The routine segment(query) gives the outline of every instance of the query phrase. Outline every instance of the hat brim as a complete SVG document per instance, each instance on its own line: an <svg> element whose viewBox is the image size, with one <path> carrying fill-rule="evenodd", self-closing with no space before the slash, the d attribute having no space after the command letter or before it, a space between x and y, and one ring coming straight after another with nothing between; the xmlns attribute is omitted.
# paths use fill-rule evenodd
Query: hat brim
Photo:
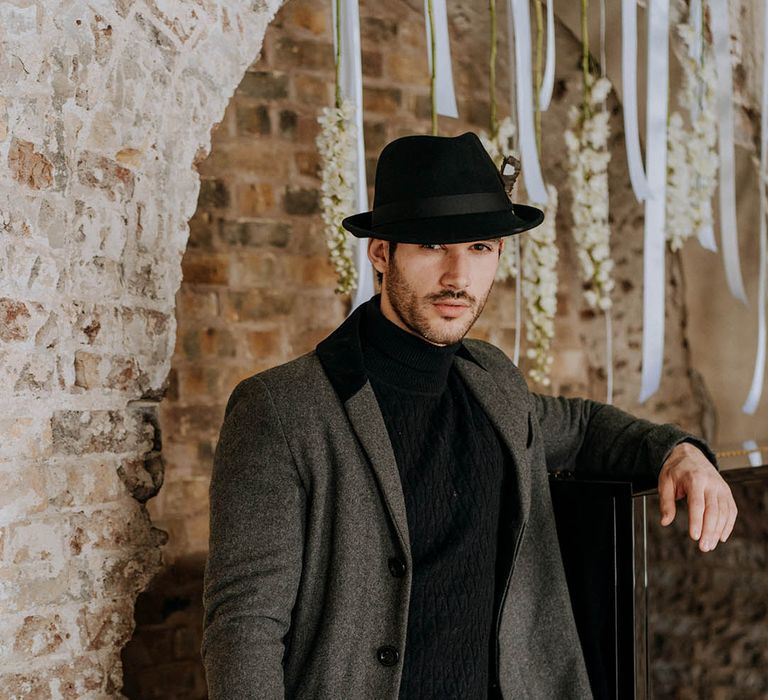
<svg viewBox="0 0 768 700"><path fill-rule="evenodd" d="M346 217L341 222L343 227L357 237L367 237L406 243L449 244L491 239L520 233L540 225L544 218L544 212L536 207L520 204L513 204L514 209L416 219L381 225L372 231L372 211L363 212Z"/></svg>

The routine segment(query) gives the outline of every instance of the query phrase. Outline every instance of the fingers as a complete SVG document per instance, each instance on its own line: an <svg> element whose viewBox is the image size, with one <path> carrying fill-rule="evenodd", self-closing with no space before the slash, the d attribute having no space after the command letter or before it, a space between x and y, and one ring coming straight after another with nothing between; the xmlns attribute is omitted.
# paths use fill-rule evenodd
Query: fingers
<svg viewBox="0 0 768 700"><path fill-rule="evenodd" d="M705 493L705 508L701 538L699 540L699 549L702 551L709 551L713 549L719 536L719 532L717 527L719 516L719 506L717 494L710 491Z"/></svg>
<svg viewBox="0 0 768 700"><path fill-rule="evenodd" d="M725 542L733 530L738 512L730 488L714 466L700 453L688 454L685 447L676 446L680 453L669 458L664 464L659 475L658 488L661 523L664 527L673 522L676 512L675 500L686 495L689 514L688 527L691 539L698 541L699 549L704 552L713 550L720 541Z"/></svg>
<svg viewBox="0 0 768 700"><path fill-rule="evenodd" d="M667 526L673 522L676 513L675 496L675 488L674 481L668 477L662 477L658 488L659 498L659 502L661 517L661 526Z"/></svg>
<svg viewBox="0 0 768 700"><path fill-rule="evenodd" d="M705 500L703 488L698 488L689 493L688 499L689 519L689 534L692 539L699 541L702 531L705 507Z"/></svg>
<svg viewBox="0 0 768 700"><path fill-rule="evenodd" d="M718 519L710 549L714 549L719 541L722 541L723 534L730 514L729 504L729 500L725 492L718 494Z"/></svg>
<svg viewBox="0 0 768 700"><path fill-rule="evenodd" d="M710 551L716 548L719 541L725 542L732 532L738 511L729 488L724 484L725 488L714 490L707 490L696 494L689 499L690 521L690 534L693 539L699 539L699 550L704 551ZM702 500L704 504L703 515L700 515ZM700 539L695 535L700 531Z"/></svg>
<svg viewBox="0 0 768 700"><path fill-rule="evenodd" d="M737 507L729 488L729 491L727 497L729 507L727 521L720 538L724 542L728 539L733 529L738 512Z"/></svg>

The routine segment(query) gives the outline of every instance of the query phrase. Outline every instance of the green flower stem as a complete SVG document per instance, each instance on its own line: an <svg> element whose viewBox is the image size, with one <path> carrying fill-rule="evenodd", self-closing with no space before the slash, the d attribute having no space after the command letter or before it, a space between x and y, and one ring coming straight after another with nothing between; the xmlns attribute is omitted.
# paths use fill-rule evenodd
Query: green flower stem
<svg viewBox="0 0 768 700"><path fill-rule="evenodd" d="M491 24L490 30L491 32L490 49L489 72L490 112L490 139L495 142L498 132L498 126L496 96L496 73L495 68L497 49L497 34L496 11L495 0L489 0L489 4Z"/></svg>
<svg viewBox="0 0 768 700"><path fill-rule="evenodd" d="M583 80L583 95L582 112L584 121L591 117L591 108L589 100L590 86L589 51L588 20L588 0L581 0L581 23L582 45L582 57L581 61Z"/></svg>
<svg viewBox="0 0 768 700"><path fill-rule="evenodd" d="M436 46L434 20L433 4L432 0L428 0L428 11L431 45L430 47L432 67L430 81L431 107L432 129L432 135L438 135L438 130L436 104L436 92L435 88L436 78Z"/></svg>

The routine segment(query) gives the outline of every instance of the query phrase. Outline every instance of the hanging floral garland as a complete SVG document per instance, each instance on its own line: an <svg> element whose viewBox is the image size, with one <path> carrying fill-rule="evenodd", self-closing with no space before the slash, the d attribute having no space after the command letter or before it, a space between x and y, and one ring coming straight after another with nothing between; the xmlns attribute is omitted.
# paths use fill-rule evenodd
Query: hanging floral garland
<svg viewBox="0 0 768 700"><path fill-rule="evenodd" d="M569 126L565 133L570 169L569 180L573 196L573 232L584 283L584 297L590 307L606 311L611 308L610 293L614 285L610 275L613 265L610 255L610 229L608 217L609 200L607 167L611 157L607 144L609 133L609 113L606 108L606 102L611 86L604 74L598 79L591 73L588 34L588 0L581 1L582 56L581 61L583 93L581 105L571 107L569 114ZM604 71L604 60L600 70Z"/></svg>
<svg viewBox="0 0 768 700"><path fill-rule="evenodd" d="M335 107L324 107L317 120L321 127L316 142L321 161L321 193L320 202L322 218L331 261L337 273L336 293L348 293L356 288L357 276L349 233L342 227L341 221L355 207L356 157L357 130L355 124L355 106L349 98L342 98L339 77L341 43L340 20L340 0L336 0L336 44Z"/></svg>
<svg viewBox="0 0 768 700"><path fill-rule="evenodd" d="M552 340L554 336L554 319L556 312L556 295L558 283L557 272L558 250L556 244L556 217L558 193L553 185L547 185L548 200L544 210L545 215L543 223L527 232L522 259L522 288L528 314L526 325L526 336L529 346L526 353L527 357L533 361L534 365L529 371L529 376L535 381L545 386L549 386L551 382L549 374L553 360L550 350Z"/></svg>
<svg viewBox="0 0 768 700"><path fill-rule="evenodd" d="M606 99L611 87L607 78L596 79L587 71L584 77L585 96L581 107L572 106L569 115L569 128L564 132L570 168L569 180L573 196L573 232L584 283L584 297L590 307L606 310L612 307L610 293L614 285L610 273L614 264L610 257L608 207L609 200L607 167L610 160L610 153L607 146L609 113L606 109Z"/></svg>
<svg viewBox="0 0 768 700"><path fill-rule="evenodd" d="M583 295L589 307L604 312L606 325L606 347L607 403L612 403L613 385L611 294L614 284L611 274L614 264L610 256L609 194L607 170L611 155L608 148L609 126L609 113L605 105L612 85L605 76L605 6L601 1L600 26L601 77L597 78L591 73L588 34L588 1L581 0L582 57L581 61L583 93L581 106L572 106L569 112L569 125L565 135L569 166L569 181L573 197L572 211L573 219L572 230L583 281Z"/></svg>
<svg viewBox="0 0 768 700"><path fill-rule="evenodd" d="M705 229L711 229L713 225L712 200L716 189L718 172L716 91L717 79L715 56L711 41L707 41L689 13L685 22L677 24L677 32L687 50L681 60L683 72L683 88L678 96L679 105L690 114L691 128L686 128L682 115L676 111L670 116L667 161L666 238L672 251L678 251L687 239Z"/></svg>

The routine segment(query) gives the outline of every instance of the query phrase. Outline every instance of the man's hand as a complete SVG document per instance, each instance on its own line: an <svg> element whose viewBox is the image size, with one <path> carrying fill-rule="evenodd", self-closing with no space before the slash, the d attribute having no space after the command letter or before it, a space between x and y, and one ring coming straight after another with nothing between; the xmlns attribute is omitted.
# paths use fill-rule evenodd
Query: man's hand
<svg viewBox="0 0 768 700"><path fill-rule="evenodd" d="M714 466L695 444L684 442L676 445L663 465L659 475L658 490L660 499L661 525L666 526L673 522L676 512L675 500L688 496L689 532L691 538L699 541L699 550L704 551L713 550L719 541L725 542L732 531L738 511L729 486Z"/></svg>

